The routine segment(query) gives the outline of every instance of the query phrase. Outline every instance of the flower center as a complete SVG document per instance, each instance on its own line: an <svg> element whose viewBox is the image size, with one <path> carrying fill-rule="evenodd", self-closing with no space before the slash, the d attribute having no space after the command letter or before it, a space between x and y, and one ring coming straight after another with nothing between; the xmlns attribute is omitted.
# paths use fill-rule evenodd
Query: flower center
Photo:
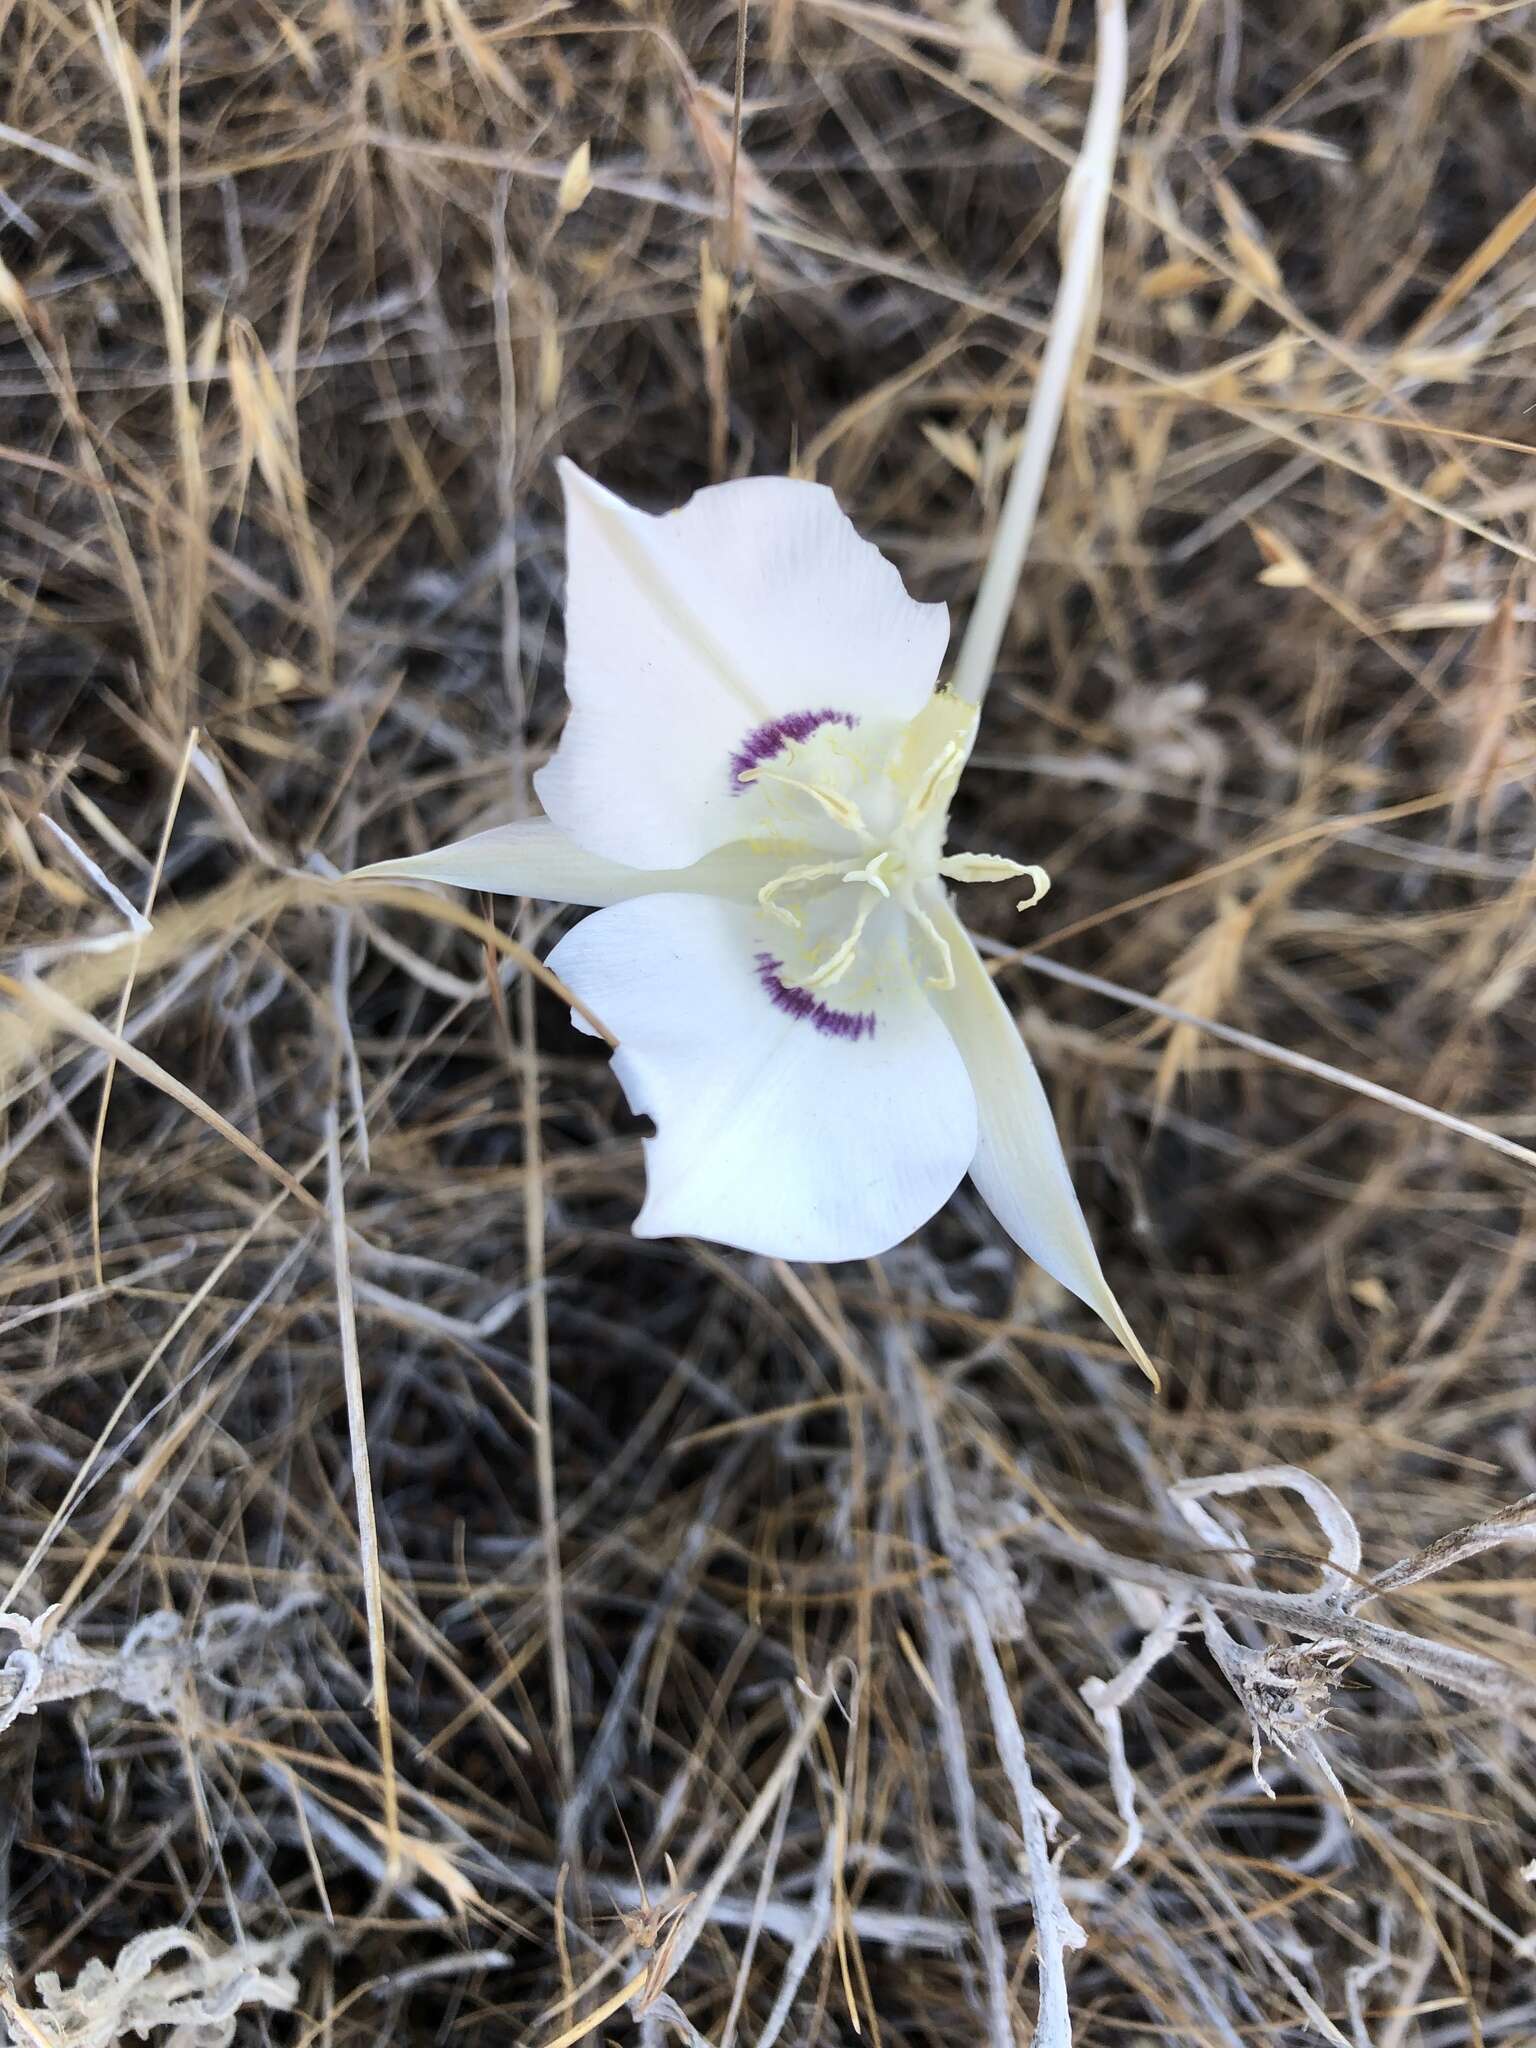
<svg viewBox="0 0 1536 2048"><path fill-rule="evenodd" d="M796 934L793 965L779 969L780 986L815 993L840 984L856 967L872 921L889 906L901 912L910 951L925 954L925 985L943 991L956 984L952 953L926 905L938 902L941 880L964 884L1026 878L1033 892L1017 905L1022 911L1041 901L1050 884L1043 869L996 854L945 853L949 806L973 737L977 710L941 690L908 726L851 737L859 721L831 711L798 714L752 736L733 764L734 788L758 787L767 801L761 848L785 855L816 852L818 859L793 859L758 892L762 909Z"/></svg>

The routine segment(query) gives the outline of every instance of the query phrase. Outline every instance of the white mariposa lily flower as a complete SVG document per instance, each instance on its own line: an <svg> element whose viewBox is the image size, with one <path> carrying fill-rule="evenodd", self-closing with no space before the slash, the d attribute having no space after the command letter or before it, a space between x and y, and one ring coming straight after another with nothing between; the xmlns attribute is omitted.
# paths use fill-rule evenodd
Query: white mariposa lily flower
<svg viewBox="0 0 1536 2048"><path fill-rule="evenodd" d="M947 851L948 809L974 737L977 709L935 686L949 637L946 606L913 601L894 566L857 533L826 486L775 477L703 488L678 512L647 516L564 462L568 565L566 682L572 711L555 755L534 779L546 813L358 871L597 907L552 949L548 964L618 1040L613 1065L633 1110L653 1118L639 1236L690 1235L786 1259L834 1261L876 1256L930 1219L967 1172L1005 1229L1031 1257L1096 1311L1144 1366L1146 1356L1104 1277L1070 1178L1043 1087L1016 1027L951 904L947 884L1025 883L1027 909L1049 886L1042 870L997 854Z"/></svg>

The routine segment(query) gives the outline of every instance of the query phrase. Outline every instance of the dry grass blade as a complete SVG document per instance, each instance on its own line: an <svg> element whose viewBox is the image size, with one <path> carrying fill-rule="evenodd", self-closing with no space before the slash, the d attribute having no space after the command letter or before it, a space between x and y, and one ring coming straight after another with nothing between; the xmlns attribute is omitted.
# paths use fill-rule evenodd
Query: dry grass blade
<svg viewBox="0 0 1536 2048"><path fill-rule="evenodd" d="M22 1010L35 1012L58 1030L65 1031L100 1050L160 1090L206 1124L231 1147L247 1158L312 1214L323 1214L323 1206L296 1178L187 1085L121 1035L105 1026L41 981L18 981L0 974L0 992Z"/></svg>
<svg viewBox="0 0 1536 2048"><path fill-rule="evenodd" d="M392 1877L401 1860L399 1806L389 1688L384 1592L357 1323L345 1207L345 1181L338 1114L333 1103L326 1115L327 1205L330 1222L330 1252L335 1281L342 1370L344 1382L371 1677L371 1702L377 1727L387 1869Z"/></svg>
<svg viewBox="0 0 1536 2048"><path fill-rule="evenodd" d="M90 1207L93 1267L98 1286L106 1284L101 1254L100 1203L100 1165L116 1060L109 1057L102 1084L92 1145ZM172 788L146 894L142 914L147 921L152 918L155 900L198 735L194 726L188 737ZM122 986L113 1025L115 1033L121 1036L126 1022L134 985L131 971Z"/></svg>
<svg viewBox="0 0 1536 2048"><path fill-rule="evenodd" d="M1123 988L1100 977L1081 973L1045 957L1027 952L1008 956L1010 960L1050 976L1158 1016L1181 1030L1209 1035L1260 1057L1349 1090L1381 1104L1436 1125L1530 1167L1536 1167L1536 1152L1507 1136L1322 1061L1223 1024L1211 1018L1196 1016L1173 1004Z"/></svg>

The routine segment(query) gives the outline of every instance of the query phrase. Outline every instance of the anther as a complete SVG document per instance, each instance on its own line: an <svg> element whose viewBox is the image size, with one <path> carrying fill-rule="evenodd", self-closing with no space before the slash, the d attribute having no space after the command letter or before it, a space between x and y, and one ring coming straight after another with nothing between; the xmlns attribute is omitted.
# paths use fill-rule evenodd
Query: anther
<svg viewBox="0 0 1536 2048"><path fill-rule="evenodd" d="M864 929L879 900L873 897L861 905L849 934L826 962L805 977L798 985L808 990L831 986L843 978L853 965Z"/></svg>
<svg viewBox="0 0 1536 2048"><path fill-rule="evenodd" d="M741 772L736 779L741 784L769 781L781 784L811 798L837 823L847 830L862 837L867 837L867 829L861 814L853 803L838 792L818 783L814 783L764 767L755 767Z"/></svg>
<svg viewBox="0 0 1536 2048"><path fill-rule="evenodd" d="M922 779L906 808L904 822L909 826L927 815L941 800L945 793L944 786L952 768L957 773L964 763L965 751L958 740L949 740L925 768Z"/></svg>
<svg viewBox="0 0 1536 2048"><path fill-rule="evenodd" d="M939 863L939 873L948 879L961 883L982 883L1021 878L1029 879L1033 893L1015 906L1021 912L1032 908L1041 901L1051 886L1048 873L1037 865L1019 863L998 855L963 852L947 856Z"/></svg>
<svg viewBox="0 0 1536 2048"><path fill-rule="evenodd" d="M775 898L780 891L788 887L808 885L816 881L841 875L841 861L830 861L824 863L791 867L759 889L757 901L762 908L792 928L800 929L803 921L798 914L776 903Z"/></svg>
<svg viewBox="0 0 1536 2048"><path fill-rule="evenodd" d="M1024 870L1031 880L1032 892L1028 898L1020 900L1016 903L1016 910L1020 912L1028 911L1037 905L1049 891L1051 885L1050 878L1044 869L1037 866L1030 866Z"/></svg>
<svg viewBox="0 0 1536 2048"><path fill-rule="evenodd" d="M950 991L957 985L952 949L930 916L914 903L909 906L909 913L919 925L939 955L940 975L927 977L925 985L940 992Z"/></svg>

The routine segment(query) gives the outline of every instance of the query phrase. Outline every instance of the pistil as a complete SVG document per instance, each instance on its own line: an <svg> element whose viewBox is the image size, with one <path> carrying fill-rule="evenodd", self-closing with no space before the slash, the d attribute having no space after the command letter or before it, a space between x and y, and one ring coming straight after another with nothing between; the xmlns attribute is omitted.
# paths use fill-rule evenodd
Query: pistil
<svg viewBox="0 0 1536 2048"><path fill-rule="evenodd" d="M893 858L893 849L886 848L869 860L863 867L844 873L841 878L845 884L863 885L875 889L882 897L889 899L891 895L890 887L879 871L886 862Z"/></svg>

